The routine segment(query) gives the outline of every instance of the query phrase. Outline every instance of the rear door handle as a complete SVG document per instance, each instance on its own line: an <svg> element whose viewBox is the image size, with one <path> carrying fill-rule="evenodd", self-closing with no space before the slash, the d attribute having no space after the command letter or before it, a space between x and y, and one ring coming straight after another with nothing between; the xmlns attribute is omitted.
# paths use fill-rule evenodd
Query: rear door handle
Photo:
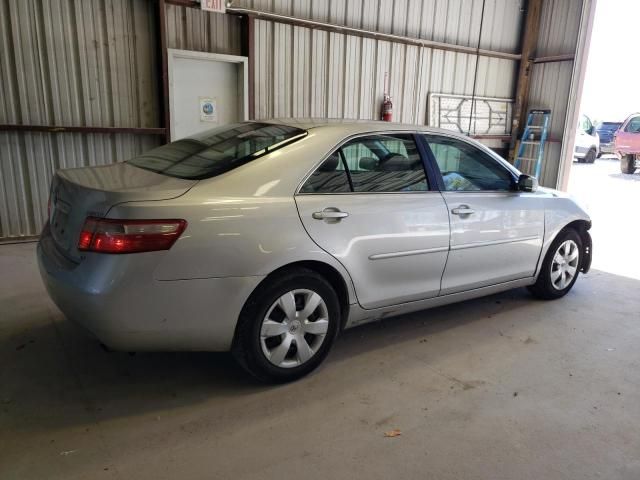
<svg viewBox="0 0 640 480"><path fill-rule="evenodd" d="M460 206L451 210L451 213L457 215L463 216L466 215L470 215L475 213L476 212L467 205L460 205Z"/></svg>
<svg viewBox="0 0 640 480"><path fill-rule="evenodd" d="M320 211L312 213L312 217L317 220L331 220L338 221L349 216L347 212L340 211L337 207L328 207Z"/></svg>

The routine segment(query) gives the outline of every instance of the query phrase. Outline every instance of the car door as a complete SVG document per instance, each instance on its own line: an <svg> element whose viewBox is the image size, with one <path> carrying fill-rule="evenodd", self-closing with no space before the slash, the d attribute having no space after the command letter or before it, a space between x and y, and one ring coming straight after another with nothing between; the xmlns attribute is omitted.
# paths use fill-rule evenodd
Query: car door
<svg viewBox="0 0 640 480"><path fill-rule="evenodd" d="M450 250L441 285L441 294L448 294L533 276L541 251L544 232L544 205L540 193L515 191L516 175L490 152L462 139L439 135L424 135L440 176L439 181L450 216L451 227Z"/></svg>
<svg viewBox="0 0 640 480"><path fill-rule="evenodd" d="M313 240L342 263L351 275L359 303L368 309L408 302L438 296L449 245L449 220L446 206L440 192L429 188L423 162L412 134L389 133L365 135L349 140L325 159L303 184L295 198L302 222Z"/></svg>
<svg viewBox="0 0 640 480"><path fill-rule="evenodd" d="M622 154L633 153L640 153L640 116L631 116L615 134L616 149Z"/></svg>

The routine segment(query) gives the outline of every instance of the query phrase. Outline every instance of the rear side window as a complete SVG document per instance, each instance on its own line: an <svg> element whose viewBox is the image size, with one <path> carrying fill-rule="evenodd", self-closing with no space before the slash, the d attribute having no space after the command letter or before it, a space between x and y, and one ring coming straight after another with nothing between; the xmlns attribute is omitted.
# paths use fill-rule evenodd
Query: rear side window
<svg viewBox="0 0 640 480"><path fill-rule="evenodd" d="M304 184L300 190L301 193L345 193L351 191L348 175L343 165L340 154L337 150L327 158L313 173Z"/></svg>
<svg viewBox="0 0 640 480"><path fill-rule="evenodd" d="M283 125L252 122L247 122L223 126L159 147L128 161L132 165L161 174L186 179L206 179L228 172L280 147L304 137L307 132L299 128Z"/></svg>
<svg viewBox="0 0 640 480"><path fill-rule="evenodd" d="M423 191L429 190L423 164L412 136L408 135L377 135L354 139L341 148L353 185L353 191L358 192L400 192Z"/></svg>
<svg viewBox="0 0 640 480"><path fill-rule="evenodd" d="M381 193L427 191L429 188L421 158L412 135L408 134L361 136L348 142L332 154L309 178L299 192L306 193L376 192Z"/></svg>

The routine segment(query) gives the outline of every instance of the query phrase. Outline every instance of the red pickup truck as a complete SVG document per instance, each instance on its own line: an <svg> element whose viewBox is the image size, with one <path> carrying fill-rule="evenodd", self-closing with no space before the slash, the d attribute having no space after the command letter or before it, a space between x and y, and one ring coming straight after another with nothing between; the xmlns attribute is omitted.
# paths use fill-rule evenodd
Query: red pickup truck
<svg viewBox="0 0 640 480"><path fill-rule="evenodd" d="M614 150L620 157L621 172L625 174L633 174L636 169L640 167L640 113L636 113L628 117L614 135Z"/></svg>

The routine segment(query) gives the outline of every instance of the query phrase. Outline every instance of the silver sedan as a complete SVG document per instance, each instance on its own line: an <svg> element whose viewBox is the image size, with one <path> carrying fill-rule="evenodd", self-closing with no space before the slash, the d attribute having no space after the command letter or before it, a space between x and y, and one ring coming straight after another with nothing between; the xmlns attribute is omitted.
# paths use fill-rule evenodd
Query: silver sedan
<svg viewBox="0 0 640 480"><path fill-rule="evenodd" d="M39 269L50 296L65 314L111 348L131 351L150 350L231 351L248 371L264 381L289 381L308 373L323 361L340 330L370 321L525 286L537 297L552 299L564 296L591 264L590 218L563 193L538 187L535 178L524 175L480 143L448 131L388 123L311 120L276 120L228 125L165 145L121 164L58 171L51 184L49 219L38 245Z"/></svg>

